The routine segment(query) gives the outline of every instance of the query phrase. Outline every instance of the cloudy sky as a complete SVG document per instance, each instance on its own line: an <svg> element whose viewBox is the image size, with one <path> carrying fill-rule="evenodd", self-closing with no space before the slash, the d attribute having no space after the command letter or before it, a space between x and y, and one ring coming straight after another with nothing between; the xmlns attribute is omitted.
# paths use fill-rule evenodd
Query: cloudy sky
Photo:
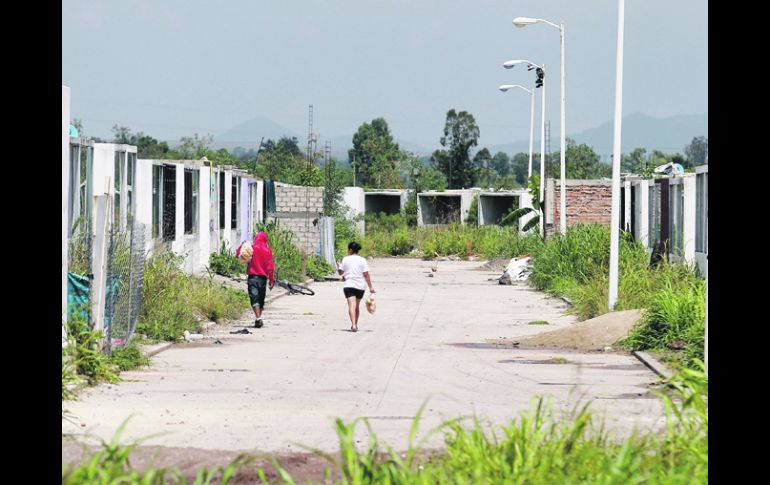
<svg viewBox="0 0 770 485"><path fill-rule="evenodd" d="M501 93L495 88L504 83L531 85L535 74L522 69L504 70L502 62L519 57L547 65L547 113L554 135L559 133L559 31L543 23L517 29L510 21L517 16L541 18L566 25L567 134L591 128L613 118L618 0L210 0L63 0L62 51L62 83L72 88L72 117L82 119L87 134L106 137L115 123L168 140L196 133L216 135L255 116L264 116L304 136L307 131L307 106L313 103L315 131L325 138L352 134L362 122L383 116L397 137L432 148L438 145L447 109L470 111L478 122L483 146L525 139L529 132L529 97L522 91ZM708 16L706 0L626 0L624 92L623 114L640 112L657 117L708 113Z"/></svg>

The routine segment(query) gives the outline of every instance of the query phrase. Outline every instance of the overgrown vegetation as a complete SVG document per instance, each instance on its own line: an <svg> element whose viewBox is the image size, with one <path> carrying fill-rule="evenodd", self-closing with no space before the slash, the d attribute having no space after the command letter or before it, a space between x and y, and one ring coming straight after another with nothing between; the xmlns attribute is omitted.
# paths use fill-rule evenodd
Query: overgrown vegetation
<svg viewBox="0 0 770 485"><path fill-rule="evenodd" d="M337 418L335 427L339 443L339 458L318 451L338 472L337 484L521 483L534 484L567 483L583 484L668 483L708 483L708 379L700 362L697 369L684 371L667 383L673 388L672 397L658 392L665 405L666 427L660 432L636 431L623 440L613 436L592 415L587 404L575 408L570 416L561 419L555 416L549 403L542 398L535 399L530 409L506 426L494 429L487 428L475 417L468 427L462 418L448 421L426 434L418 442L417 433L425 403L412 421L406 452L402 453L380 442L366 418L359 418L348 424ZM102 448L78 467L62 466L62 484L109 483L143 484L190 483L175 469L149 469L139 472L131 469L129 457L137 443L122 446L117 443L125 423L110 443L102 442ZM200 470L194 483L209 483L216 474L221 483L227 483L252 460L245 456L240 456L226 467ZM437 453L428 453L423 447L429 438L443 432L445 449ZM363 422L371 436L364 450L360 449L355 438L356 430ZM283 484L297 483L273 458L272 462ZM256 473L266 484L266 475L260 467ZM318 477L314 483L333 483L327 478Z"/></svg>
<svg viewBox="0 0 770 485"><path fill-rule="evenodd" d="M694 266L664 261L655 267L650 267L647 252L642 245L623 232L619 245L619 283L617 304L614 310L645 309L644 318L621 344L630 349L637 350L667 349L679 341L684 350L679 361L691 367L697 359L703 359L703 342L705 311L705 285ZM556 234L534 252L533 270L529 280L532 285L551 294L567 296L575 306L570 310L581 319L588 319L608 312L608 288L610 231L607 227L596 225L581 225L569 228L565 236Z"/></svg>
<svg viewBox="0 0 770 485"><path fill-rule="evenodd" d="M230 276L242 274L245 274L247 266L236 257L234 251L230 249L229 245L226 240L222 240L219 251L211 253L209 259L209 270L217 274L225 276Z"/></svg>
<svg viewBox="0 0 770 485"><path fill-rule="evenodd" d="M454 256L465 259L471 256L477 256L482 258L511 257L529 253L542 244L536 235L520 236L516 227L483 226L479 227L456 224L434 228L409 226L403 215L386 215L382 214L376 217L368 217L365 238L356 238L362 246L361 256L395 256L408 255L421 257L428 259L438 256ZM347 241L337 238L337 251L341 251L343 242L346 249Z"/></svg>
<svg viewBox="0 0 770 485"><path fill-rule="evenodd" d="M142 291L142 304L136 331L145 335L150 339L175 341L181 337L185 330L194 333L201 331L200 322L205 319L219 322L223 320L235 318L249 307L246 292L224 287L207 278L185 274L181 268L183 257L175 254L168 248L155 253L145 261L144 279Z"/></svg>

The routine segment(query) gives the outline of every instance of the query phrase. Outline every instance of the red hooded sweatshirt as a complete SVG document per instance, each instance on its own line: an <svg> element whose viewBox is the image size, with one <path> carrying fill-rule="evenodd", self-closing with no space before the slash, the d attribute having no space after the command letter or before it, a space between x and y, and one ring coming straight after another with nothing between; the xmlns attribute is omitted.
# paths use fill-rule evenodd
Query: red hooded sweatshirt
<svg viewBox="0 0 770 485"><path fill-rule="evenodd" d="M272 251L268 245L266 232L260 231L255 235L254 242L252 246L253 251L253 255L249 264L247 272L250 275L260 275L267 276L271 285L274 285L274 267ZM237 258L240 254L240 246L235 253Z"/></svg>

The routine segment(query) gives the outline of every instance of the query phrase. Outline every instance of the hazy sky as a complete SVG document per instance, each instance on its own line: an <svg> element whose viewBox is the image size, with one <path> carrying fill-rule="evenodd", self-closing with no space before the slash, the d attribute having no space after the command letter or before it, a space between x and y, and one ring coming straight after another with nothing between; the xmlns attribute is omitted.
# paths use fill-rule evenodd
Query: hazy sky
<svg viewBox="0 0 770 485"><path fill-rule="evenodd" d="M305 137L307 132L307 105L314 104L314 130L324 138L353 133L362 122L383 116L396 137L432 148L437 146L449 108L472 112L481 130L480 146L528 139L529 131L529 96L522 91L500 93L496 86L504 83L532 85L535 73L522 68L502 69L504 60L522 58L547 65L547 119L551 120L553 142L559 143L559 31L543 23L517 29L510 21L520 15L566 23L567 134L599 125L613 118L618 1L614 0L244 0L213 1L189 0L63 0L62 51L62 83L72 88L72 118L80 118L88 135L108 136L114 123L164 139L174 139L195 133L216 135L257 115L265 116ZM708 112L708 17L706 0L626 0L624 88L623 113L641 112L657 117Z"/></svg>

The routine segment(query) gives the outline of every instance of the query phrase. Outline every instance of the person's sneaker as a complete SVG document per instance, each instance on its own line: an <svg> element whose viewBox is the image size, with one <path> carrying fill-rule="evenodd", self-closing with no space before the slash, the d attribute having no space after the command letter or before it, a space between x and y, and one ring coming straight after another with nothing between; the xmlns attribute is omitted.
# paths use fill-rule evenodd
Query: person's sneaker
<svg viewBox="0 0 770 485"><path fill-rule="evenodd" d="M254 327L257 328L261 328L263 327L263 323L262 319L257 319L255 322Z"/></svg>

